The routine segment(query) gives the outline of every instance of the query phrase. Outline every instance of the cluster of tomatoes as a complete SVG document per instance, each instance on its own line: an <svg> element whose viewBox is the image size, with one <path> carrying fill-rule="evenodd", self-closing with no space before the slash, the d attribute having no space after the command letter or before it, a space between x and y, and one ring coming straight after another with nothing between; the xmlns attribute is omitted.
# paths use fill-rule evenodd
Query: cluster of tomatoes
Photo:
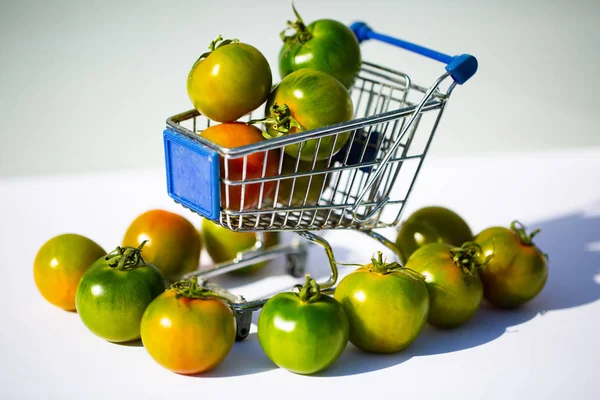
<svg viewBox="0 0 600 400"><path fill-rule="evenodd" d="M208 220L203 220L200 231L181 215L158 209L148 211L135 218L125 232L121 245L108 254L103 248L87 237L76 234L61 234L50 239L40 247L34 261L34 279L39 291L50 303L69 311L76 310L84 325L97 336L112 342L127 342L141 338L145 347L153 358L166 368L181 373L199 372L213 367L228 354L235 337L235 321L232 310L225 299L185 281L177 280L184 274L198 269L201 251L204 247L215 263L230 261L241 251L250 249L255 244L255 235L249 232L241 233L233 232ZM265 240L267 248L279 243L279 233L266 233ZM235 271L231 274L249 274L263 267L264 262Z"/></svg>
<svg viewBox="0 0 600 400"><path fill-rule="evenodd" d="M474 236L466 222L451 210L441 207L425 207L413 213L399 228L396 242L403 264L384 262L381 253L342 279L331 296L323 293L316 281L307 275L305 284L274 296L266 302L258 318L258 339L266 355L278 366L299 374L312 374L326 369L341 355L349 341L367 352L390 353L401 351L413 342L427 323L439 328L454 328L467 322L478 310L484 298L493 306L504 308L518 307L534 298L544 287L548 274L547 258L531 241L537 230L530 234L516 221L509 228L491 227ZM39 250L34 263L34 277L39 290L48 301L67 310L76 310L85 326L96 335L111 342L126 342L140 338L149 354L163 367L180 374L193 374L209 370L222 361L232 348L236 334L235 312L227 299L198 285L195 280L177 280L181 275L197 269L200 253L203 246L215 263L230 261L240 252L251 248L255 241L255 234L234 232L205 219L199 231L182 216L162 210L152 210L138 216L128 227L121 245L108 254L92 240L77 234L64 234L50 239ZM266 248L279 243L279 233L268 231L265 235ZM263 267L263 263L236 270L236 274L250 274Z"/></svg>
<svg viewBox="0 0 600 400"><path fill-rule="evenodd" d="M272 71L264 55L255 47L237 40L224 40L220 36L210 44L209 51L198 58L188 75L187 92L195 108L204 116L218 123L200 132L201 137L226 148L238 147L304 131L344 122L352 119L354 114L352 101L348 91L357 77L361 63L360 47L352 31L342 23L329 19L320 19L306 26L294 8L298 21L288 23L288 28L282 34L283 45L279 57L279 70L282 80L272 88ZM351 132L323 137L285 146L283 165L285 171L309 172L313 167L313 161L320 163L339 151L350 138ZM221 159L221 176L227 176L228 181L238 181L277 176L281 153L271 150L268 154L252 153L246 159L228 160L227 170ZM237 210L246 210L255 207L261 199L268 201L275 190L275 182L246 184L242 203L242 186L221 187L221 193L228 193L228 205L226 196L222 196L222 207ZM292 206L300 204L307 192L299 189L291 193L291 179L281 181L278 202ZM237 120L255 110L265 103L264 118L242 123ZM326 175L321 175L311 184L312 188L321 188ZM295 184L309 186L309 178L300 178ZM309 202L316 200L319 191L313 189ZM264 124L264 131L256 127L258 123ZM294 34L287 34L289 28Z"/></svg>
<svg viewBox="0 0 600 400"><path fill-rule="evenodd" d="M470 320L480 307L484 298L493 306L501 308L515 308L533 299L544 287L548 274L547 256L533 244L532 239L539 230L528 234L523 226L515 221L510 228L491 227L474 236L466 222L454 211L441 207L425 207L412 214L399 228L396 242L404 267L395 262L385 263L380 252L367 264L363 265L343 278L335 289L333 297L323 295L315 281L308 277L305 285L297 288L297 293L280 293L269 300L261 312L258 323L258 336L265 353L279 366L297 373L310 374L326 369L341 355L348 341L364 351L379 353L394 353L402 350L414 342L427 323L442 329L456 328Z"/></svg>

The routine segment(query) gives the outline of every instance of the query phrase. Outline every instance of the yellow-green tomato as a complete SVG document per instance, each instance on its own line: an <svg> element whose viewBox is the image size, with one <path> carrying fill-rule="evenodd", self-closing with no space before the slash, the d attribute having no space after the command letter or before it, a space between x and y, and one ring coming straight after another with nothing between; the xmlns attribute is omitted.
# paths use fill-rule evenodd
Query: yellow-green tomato
<svg viewBox="0 0 600 400"><path fill-rule="evenodd" d="M260 314L258 322L258 336L260 344L265 353L275 364L292 372L300 374L313 374L328 368L341 355L347 344L349 332L348 319L342 307L334 298L324 295L320 295L315 299L303 300L295 293L286 292L277 294L267 301Z"/></svg>
<svg viewBox="0 0 600 400"><path fill-rule="evenodd" d="M455 252L464 251L443 243L431 243L421 247L414 252L405 267L420 273L424 276L430 299L430 310L428 318L428 322L432 325L439 328L451 328L456 327L468 321L479 309L483 296L483 286L476 268L476 260L470 258L469 254L465 248L464 255L454 260ZM472 269L467 269L464 265L471 265Z"/></svg>
<svg viewBox="0 0 600 400"><path fill-rule="evenodd" d="M143 316L141 326L141 337L144 347L155 361L165 368L180 374L194 374L204 372L213 368L225 359L232 347L236 337L236 323L234 313L227 303L219 298L208 296L194 297L171 288L151 302Z"/></svg>
<svg viewBox="0 0 600 400"><path fill-rule="evenodd" d="M42 245L35 257L34 264L34 279L38 289L44 298L52 304L69 311L76 310L75 300L77 287L83 275L97 259L107 254L99 245L90 239L78 234L61 234L50 239Z"/></svg>
<svg viewBox="0 0 600 400"><path fill-rule="evenodd" d="M346 88L337 80L327 73L306 68L292 72L284 78L270 94L266 104L265 114L269 115L275 120L265 122L266 131L263 135L268 139L283 136L345 122L351 120L354 114L352 100ZM326 160L340 150L350 138L351 132L347 131L336 135L323 136L317 139L311 139L298 144L292 144L285 147L285 153L295 158L299 158L304 161L321 160Z"/></svg>
<svg viewBox="0 0 600 400"><path fill-rule="evenodd" d="M426 324L430 306L428 291L422 277L403 268L394 268L388 269L386 264L375 262L356 270L343 278L337 287L334 296L342 305L349 319L350 325L350 335L349 340L356 346L366 351L380 353L392 353L400 351L414 342Z"/></svg>
<svg viewBox="0 0 600 400"><path fill-rule="evenodd" d="M153 209L138 215L131 223L127 229L122 241L122 245L136 247L145 241L144 250L144 260L156 265L163 273L168 280L175 281L180 278L183 274L191 272L198 268L201 250L201 239L194 225L184 217L175 213L160 209Z"/></svg>
<svg viewBox="0 0 600 400"><path fill-rule="evenodd" d="M544 253L531 241L537 230L529 236L516 220L509 229L502 227L493 227L486 229L477 235L475 240L482 248L485 255L491 255L492 257L488 264L481 268L480 273L484 288L484 297L493 306L501 308L515 308L528 302L538 295L546 284L549 272L547 259Z"/></svg>
<svg viewBox="0 0 600 400"><path fill-rule="evenodd" d="M205 247L209 255L215 264L232 261L236 257L238 252L249 250L256 244L256 236L254 232L235 232L230 230L207 219L203 219L201 228ZM251 274L266 266L268 262L262 262L230 272L235 275L244 275ZM267 232L264 234L265 242L265 249L279 244L279 232Z"/></svg>
<svg viewBox="0 0 600 400"><path fill-rule="evenodd" d="M210 119L221 122L232 122L256 109L266 100L270 92L272 83L272 74L268 62L262 53L251 45L235 41L231 42L225 41L219 43L220 37L208 47L213 50L204 57L200 57L194 64L188 75L187 90L190 100L198 111Z"/></svg>
<svg viewBox="0 0 600 400"><path fill-rule="evenodd" d="M473 239L472 231L464 219L455 212L447 208L438 206L432 206L419 209L409 216L401 225L398 231L396 242L396 246L400 251L400 260L404 265L413 252L423 245L430 243L446 243L456 246L460 246L464 243Z"/></svg>

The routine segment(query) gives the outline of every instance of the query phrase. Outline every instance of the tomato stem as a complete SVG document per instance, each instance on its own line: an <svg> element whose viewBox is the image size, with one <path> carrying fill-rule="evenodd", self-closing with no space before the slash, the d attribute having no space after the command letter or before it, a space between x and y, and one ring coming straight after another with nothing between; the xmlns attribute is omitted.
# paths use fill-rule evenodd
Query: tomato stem
<svg viewBox="0 0 600 400"><path fill-rule="evenodd" d="M302 45L303 45L312 38L312 34L308 30L297 10L294 3L292 1L292 6L294 13L296 17L296 21L287 21L287 26L280 34L281 39L285 43L293 42L297 42ZM289 29L293 29L295 33L288 35L286 34Z"/></svg>
<svg viewBox="0 0 600 400"><path fill-rule="evenodd" d="M128 246L123 247L119 246L105 257L109 267L119 270L128 270L136 268L140 266L145 266L145 262L142 257L141 254L142 249L147 240L145 240L136 248Z"/></svg>
<svg viewBox="0 0 600 400"><path fill-rule="evenodd" d="M225 39L225 41L220 33L209 45L208 47L209 51L202 54L198 59L199 60L206 58L214 51L218 48L232 43L236 44L239 43L239 39Z"/></svg>
<svg viewBox="0 0 600 400"><path fill-rule="evenodd" d="M516 220L511 223L511 230L515 232L519 237L522 244L530 246L533 245L533 238L542 230L538 228L529 234L527 234L527 228L519 221Z"/></svg>
<svg viewBox="0 0 600 400"><path fill-rule="evenodd" d="M292 116L292 112L287 104L280 105L274 104L270 108L270 114L264 118L260 119L251 120L246 123L249 125L259 123L264 124L267 129L274 130L280 133L285 134L289 133L294 127L299 131L303 131L304 129L296 119Z"/></svg>
<svg viewBox="0 0 600 400"><path fill-rule="evenodd" d="M198 277L193 277L188 280L181 280L174 283L170 286L168 290L174 290L176 293L176 298L183 297L193 299L206 299L215 298L223 300L228 304L231 305L230 300L220 295L215 292L203 287L198 284Z"/></svg>
<svg viewBox="0 0 600 400"><path fill-rule="evenodd" d="M460 268L465 272L471 275L473 275L477 269L487 264L493 258L493 253L487 256L484 255L481 246L474 242L466 242L460 247L453 248L449 251L456 266Z"/></svg>
<svg viewBox="0 0 600 400"><path fill-rule="evenodd" d="M295 285L293 289L297 289L299 291L296 294L302 302L307 303L313 302L317 300L321 296L320 287L316 281L312 278L311 278L310 274L306 274L305 279L305 285Z"/></svg>

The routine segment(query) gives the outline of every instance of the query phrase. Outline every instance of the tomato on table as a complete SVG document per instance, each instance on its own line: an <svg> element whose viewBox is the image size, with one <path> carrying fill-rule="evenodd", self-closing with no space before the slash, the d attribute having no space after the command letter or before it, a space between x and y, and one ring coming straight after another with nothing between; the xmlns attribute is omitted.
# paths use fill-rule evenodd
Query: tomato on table
<svg viewBox="0 0 600 400"><path fill-rule="evenodd" d="M253 46L234 40L222 40L220 35L209 47L209 52L202 55L194 64L188 75L187 86L188 95L194 106L200 113L213 120L220 122L232 122L258 108L266 99L271 91L272 81L272 75L270 67L264 55Z"/></svg>
<svg viewBox="0 0 600 400"><path fill-rule="evenodd" d="M378 252L377 258L373 258L371 263L359 268L346 276L342 279L335 290L334 296L342 305L350 321L350 333L349 340L356 346L366 351L380 353L392 353L400 351L414 342L426 324L430 306L429 294L422 275L402 267L396 263L387 263L382 260L382 252Z"/></svg>
<svg viewBox="0 0 600 400"><path fill-rule="evenodd" d="M327 73L307 68L305 68L291 73L281 80L272 92L267 101L265 113L266 119L262 120L266 127L265 137L269 139L323 127L348 121L353 118L353 105L349 94L344 86L337 80ZM285 152L292 157L299 158L304 161L312 161L315 157L315 151L317 160L327 160L331 154L336 154L350 138L351 131L334 135L325 136L318 139L312 139L300 144L289 145L285 147Z"/></svg>
<svg viewBox="0 0 600 400"><path fill-rule="evenodd" d="M69 233L56 236L45 242L37 252L34 262L34 278L37 288L44 298L52 304L69 311L76 310L75 300L77 287L83 274L89 269L96 260L106 255L106 251L92 240L82 235Z"/></svg>
<svg viewBox="0 0 600 400"><path fill-rule="evenodd" d="M188 281L180 281L174 284L150 304L143 315L141 326L141 336L144 347L155 361L165 368L180 374L195 374L211 370L224 359L232 348L236 335L236 324L235 315L229 304L220 296L199 286L195 277Z"/></svg>
<svg viewBox="0 0 600 400"><path fill-rule="evenodd" d="M161 271L154 265L143 260L141 253L144 242L138 247L118 247L108 255L98 260L83 276L77 288L76 301L77 311L84 325L94 334L106 340L113 342L125 342L140 339L140 326L143 313L152 300L162 293L167 288L167 283Z"/></svg>
<svg viewBox="0 0 600 400"><path fill-rule="evenodd" d="M461 216L452 210L444 207L436 206L431 206L419 209L409 216L401 225L398 231L396 241L396 246L400 251L400 261L405 264L413 252L423 245L430 243L446 243L455 246L460 246L464 243L473 240L473 235L471 229Z"/></svg>
<svg viewBox="0 0 600 400"><path fill-rule="evenodd" d="M463 324L472 318L479 308L483 297L483 287L478 271L478 269L490 260L484 257L481 247L472 242L467 242L459 248L443 243L432 243L422 246L413 253L405 267L424 275L430 299L430 310L427 322L438 328L453 328Z"/></svg>
<svg viewBox="0 0 600 400"><path fill-rule="evenodd" d="M202 235L207 252L215 264L223 263L232 261L237 255L237 253L252 249L256 242L256 236L254 232L235 232L230 230L207 219L204 219L201 226ZM249 275L254 273L266 266L269 261L265 261L229 272L234 275ZM279 244L280 239L279 232L264 232L264 245L266 249Z"/></svg>
<svg viewBox="0 0 600 400"><path fill-rule="evenodd" d="M158 267L169 281L174 281L180 278L183 274L195 271L199 266L201 247L201 239L197 230L191 222L181 215L160 209L154 209L143 213L134 219L127 229L122 241L122 246L138 247L145 240L144 251L144 259Z"/></svg>
<svg viewBox="0 0 600 400"><path fill-rule="evenodd" d="M319 19L306 26L294 6L293 11L298 19L294 22L288 22L288 26L295 31L292 35L286 35L287 28L281 35L284 44L280 51L279 58L279 71L282 78L294 71L304 68L310 68L328 73L337 79L348 89L352 87L359 72L361 64L361 53L358 41L351 29L339 21L328 19Z"/></svg>
<svg viewBox="0 0 600 400"><path fill-rule="evenodd" d="M347 344L349 333L349 326L348 319L342 307L334 298L320 293L320 289L317 283L307 275L305 285L298 288L298 293L287 292L279 293L268 300L261 311L258 322L258 336L260 344L266 354L277 366L299 374L313 374L324 370L334 363L344 350Z"/></svg>
<svg viewBox="0 0 600 400"><path fill-rule="evenodd" d="M239 181L259 178L263 177L263 167L265 171L264 177L272 177L278 175L279 163L279 151L270 150L265 158L265 152L255 152L246 156L245 177L244 173L244 157L224 159L220 156L220 175L223 180L226 176L225 162L227 164L228 180L233 181ZM276 181L239 185L227 185L222 182L220 195L222 208L237 211L251 209L257 206L261 199L261 187L263 195L262 199L263 205L268 201L274 190ZM254 126L238 122L214 125L201 132L200 136L214 143L227 148L233 148L260 142L267 140L261 135L261 130ZM229 197L229 203L227 203L227 193Z"/></svg>
<svg viewBox="0 0 600 400"><path fill-rule="evenodd" d="M533 237L541 231L539 229L528 234L524 226L517 221L512 221L510 229L499 227L492 227L484 230L475 237L475 241L481 246L486 256L492 256L490 262L481 269L480 273L484 288L484 297L492 305L499 308L513 308L518 307L530 301L540 293L546 284L549 272L547 255L542 252L533 242Z"/></svg>

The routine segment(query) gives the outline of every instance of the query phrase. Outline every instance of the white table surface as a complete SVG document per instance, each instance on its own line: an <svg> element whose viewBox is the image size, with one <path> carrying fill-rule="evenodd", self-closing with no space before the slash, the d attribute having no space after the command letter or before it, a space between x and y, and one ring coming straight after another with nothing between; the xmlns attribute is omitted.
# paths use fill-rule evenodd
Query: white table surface
<svg viewBox="0 0 600 400"><path fill-rule="evenodd" d="M157 170L63 177L0 179L0 238L2 259L0 270L6 281L0 294L2 337L0 341L0 399L22 398L171 398L178 395L205 397L219 394L227 398L367 398L374 395L400 399L419 398L475 399L558 398L598 399L600 395L600 341L600 148L517 154L488 154L459 158L427 158L404 215L419 207L433 203L451 207L464 216L475 232L494 224L508 225L513 218L543 230L535 241L550 257L550 276L544 291L532 302L518 311L502 312L483 307L473 320L457 330L440 331L427 327L414 344L402 352L388 356L365 354L351 345L330 369L317 376L299 376L275 367L262 352L255 333L255 324L247 340L235 344L227 358L214 370L196 378L174 374L156 364L140 345L119 345L106 342L89 333L75 313L62 311L46 302L37 291L33 280L32 263L38 248L50 237L67 231L88 235L108 250L117 246L131 219L149 208L165 208L183 214L199 227L200 218L170 201L165 191L164 171ZM284 275L281 262L275 262L253 280L226 278L218 281L250 299L288 288L297 281ZM356 232L325 232L341 262L365 262L379 246ZM319 248L313 247L307 270L316 276L327 276L327 262ZM344 267L342 275L353 269ZM203 253L202 263L209 262Z"/></svg>

